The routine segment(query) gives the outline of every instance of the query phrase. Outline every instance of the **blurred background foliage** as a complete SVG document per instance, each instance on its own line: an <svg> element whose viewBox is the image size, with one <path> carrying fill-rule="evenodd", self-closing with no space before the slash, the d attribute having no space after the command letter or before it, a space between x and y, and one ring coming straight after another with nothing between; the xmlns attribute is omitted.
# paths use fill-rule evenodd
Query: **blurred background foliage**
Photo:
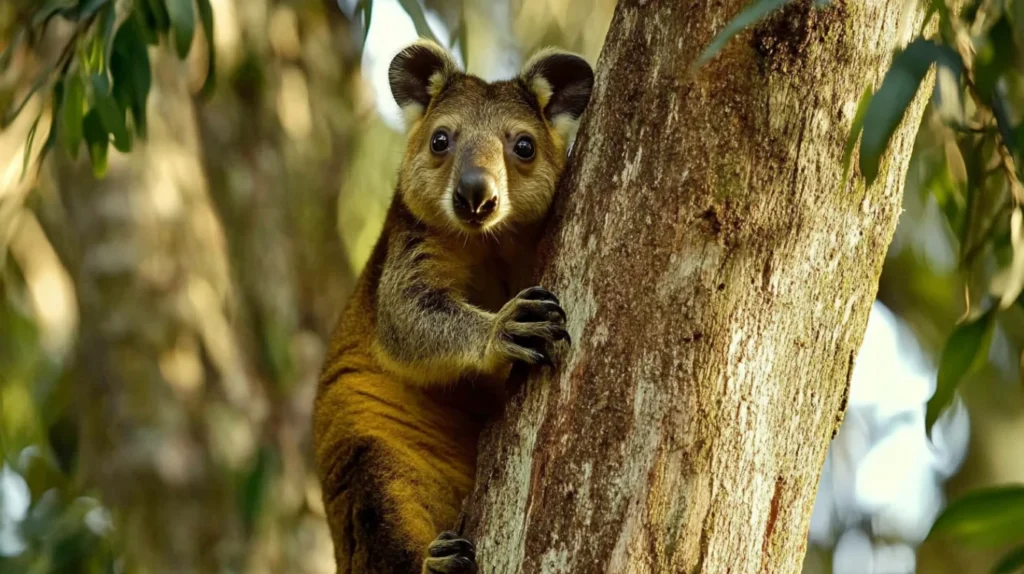
<svg viewBox="0 0 1024 574"><path fill-rule="evenodd" d="M470 71L489 79L511 76L530 52L549 43L578 51L595 63L616 2L610 0L5 0L0 12L0 572L334 572L332 551L309 452L309 415L320 362L337 314L375 240L392 192L404 137L385 81L389 58L419 34L450 46ZM1024 496L1024 423L1019 362L1024 342L1024 236L1020 214L1024 41L1024 1L968 1L954 11L928 0L929 21L899 24L911 47L897 55L887 79L841 110L851 128L847 166L859 186L871 179L892 128L928 69L938 69L935 93L921 124L899 224L854 376L848 415L828 454L812 523L805 572L1016 572L1024 561ZM812 1L758 0L702 55L709 59L733 34L761 20L806 17Z"/></svg>

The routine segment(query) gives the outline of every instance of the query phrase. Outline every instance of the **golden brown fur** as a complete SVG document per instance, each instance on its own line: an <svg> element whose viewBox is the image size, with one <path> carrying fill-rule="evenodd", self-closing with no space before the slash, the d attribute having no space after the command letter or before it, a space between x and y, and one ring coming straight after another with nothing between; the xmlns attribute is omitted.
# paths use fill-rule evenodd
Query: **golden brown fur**
<svg viewBox="0 0 1024 574"><path fill-rule="evenodd" d="M460 73L446 52L435 45L420 41L398 54L391 66L391 86L408 122L408 144L400 170L398 188L377 245L340 320L325 363L314 409L314 447L340 573L476 572L473 545L445 531L454 528L463 501L474 485L477 437L484 422L500 406L509 369L516 360L532 364L550 362L551 345L565 338L564 314L553 295L539 288L523 289L530 274L537 232L549 207L575 125L587 102L593 79L589 66L578 57L551 51L532 59L515 80L491 83ZM480 197L473 196L470 212L452 202L456 194L466 199L473 184ZM448 146L440 151L439 130Z"/></svg>

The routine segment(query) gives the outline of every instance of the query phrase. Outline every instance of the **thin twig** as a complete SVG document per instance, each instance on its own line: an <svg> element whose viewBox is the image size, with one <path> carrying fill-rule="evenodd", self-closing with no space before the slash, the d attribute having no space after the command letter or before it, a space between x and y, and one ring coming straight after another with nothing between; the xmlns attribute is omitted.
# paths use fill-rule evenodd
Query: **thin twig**
<svg viewBox="0 0 1024 574"><path fill-rule="evenodd" d="M961 264L968 266L986 245L985 238L992 234L999 220L1003 217L1009 205L1004 203L995 214L990 219L987 224L985 229L976 240L971 242L972 244L961 259Z"/></svg>
<svg viewBox="0 0 1024 574"><path fill-rule="evenodd" d="M974 49L968 33L964 28L962 24L951 12L951 24L955 35L953 47L960 56L964 67L964 76L965 82L979 110L985 109L994 123L995 115L989 103L981 96L974 79L973 64ZM1024 189L1017 175L1015 163L1009 148L998 129L995 133L996 138L995 143L1002 167L1010 184L1014 205L1018 205L1024 202Z"/></svg>

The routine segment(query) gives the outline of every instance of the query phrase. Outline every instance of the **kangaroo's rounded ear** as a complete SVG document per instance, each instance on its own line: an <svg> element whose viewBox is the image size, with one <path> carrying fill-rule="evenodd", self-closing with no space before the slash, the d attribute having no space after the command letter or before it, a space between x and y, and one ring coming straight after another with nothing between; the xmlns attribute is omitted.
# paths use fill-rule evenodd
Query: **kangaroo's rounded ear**
<svg viewBox="0 0 1024 574"><path fill-rule="evenodd" d="M551 123L556 132L567 140L573 135L580 119L589 102L594 82L594 74L590 65L581 57L570 52L549 48L536 53L524 66L520 74L520 78L535 97L544 115Z"/></svg>
<svg viewBox="0 0 1024 574"><path fill-rule="evenodd" d="M453 77L460 72L457 64L448 52L436 43L428 40L419 40L404 49L394 57L389 68L389 82L393 97L402 110L407 122L410 123L422 117L431 100L439 94Z"/></svg>

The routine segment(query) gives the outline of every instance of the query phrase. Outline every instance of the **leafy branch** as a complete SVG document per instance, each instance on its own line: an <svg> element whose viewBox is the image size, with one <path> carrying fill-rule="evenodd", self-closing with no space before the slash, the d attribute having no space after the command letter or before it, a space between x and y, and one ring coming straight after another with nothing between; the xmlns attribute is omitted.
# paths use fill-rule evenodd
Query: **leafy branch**
<svg viewBox="0 0 1024 574"><path fill-rule="evenodd" d="M6 71L16 51L29 49L44 36L48 26L56 17L72 23L72 30L56 62L40 73L25 96L3 113L0 127L6 127L44 87L49 93L50 131L36 161L41 165L47 154L59 144L71 158L77 158L83 144L88 150L94 175L101 177L106 173L109 146L126 153L132 150L135 138L145 138L147 101L152 84L152 73L148 48L166 42L171 43L178 58L185 59L191 52L197 19L207 36L209 71L202 90L205 95L211 95L215 80L215 61L212 42L214 21L210 0L48 0L24 19L24 27L18 30L0 61L0 72ZM40 112L30 128L24 168L28 167L32 147L43 112Z"/></svg>

